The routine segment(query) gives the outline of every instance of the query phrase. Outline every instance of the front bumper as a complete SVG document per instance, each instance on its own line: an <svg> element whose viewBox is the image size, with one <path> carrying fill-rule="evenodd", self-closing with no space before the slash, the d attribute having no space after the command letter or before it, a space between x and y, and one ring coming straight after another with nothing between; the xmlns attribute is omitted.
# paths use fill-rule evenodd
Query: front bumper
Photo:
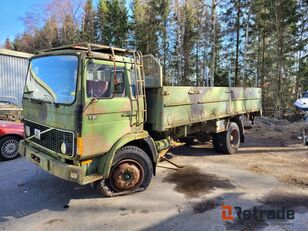
<svg viewBox="0 0 308 231"><path fill-rule="evenodd" d="M69 181L78 183L83 185L89 183L87 180L86 173L85 175L85 170L78 166L72 165L65 163L62 162L36 149L24 140L20 141L19 149L19 153L27 159L37 165L44 170L58 177Z"/></svg>

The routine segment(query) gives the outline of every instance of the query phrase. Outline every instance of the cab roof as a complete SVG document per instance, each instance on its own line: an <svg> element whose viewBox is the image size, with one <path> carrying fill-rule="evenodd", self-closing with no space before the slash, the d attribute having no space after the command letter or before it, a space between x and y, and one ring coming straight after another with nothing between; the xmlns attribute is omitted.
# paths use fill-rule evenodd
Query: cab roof
<svg viewBox="0 0 308 231"><path fill-rule="evenodd" d="M80 43L76 44L68 45L58 47L40 50L36 52L36 55L42 55L54 52L58 52L70 50L71 51L79 51L87 53L87 55L91 57L99 55L108 55L108 60L121 61L128 60L132 63L134 59L136 62L140 62L142 59L142 53L139 51L129 49L117 48L110 46L96 44L88 43ZM127 58L129 59L124 59Z"/></svg>
<svg viewBox="0 0 308 231"><path fill-rule="evenodd" d="M110 46L96 44L88 43L79 43L77 44L67 45L58 47L45 49L37 51L36 54L41 54L53 51L66 50L70 49L71 50L75 50L86 51L90 53L93 52L108 54L121 56L128 56L137 57L139 53L141 56L141 52L134 50L129 49L117 48Z"/></svg>

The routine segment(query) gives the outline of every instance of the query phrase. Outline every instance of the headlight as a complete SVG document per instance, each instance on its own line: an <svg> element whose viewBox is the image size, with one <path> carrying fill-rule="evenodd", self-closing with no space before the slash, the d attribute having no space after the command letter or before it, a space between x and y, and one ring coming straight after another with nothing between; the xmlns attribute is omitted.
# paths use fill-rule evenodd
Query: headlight
<svg viewBox="0 0 308 231"><path fill-rule="evenodd" d="M62 153L65 154L67 150L67 146L65 142L62 142L60 148Z"/></svg>
<svg viewBox="0 0 308 231"><path fill-rule="evenodd" d="M30 127L26 125L25 128L25 133L28 138L31 134L30 129Z"/></svg>

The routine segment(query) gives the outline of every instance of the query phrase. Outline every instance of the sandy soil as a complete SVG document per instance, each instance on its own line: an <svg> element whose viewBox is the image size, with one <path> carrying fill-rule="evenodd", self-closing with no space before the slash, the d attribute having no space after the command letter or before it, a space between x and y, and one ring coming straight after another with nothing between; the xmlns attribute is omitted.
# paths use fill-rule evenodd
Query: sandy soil
<svg viewBox="0 0 308 231"><path fill-rule="evenodd" d="M203 155L205 149L207 149L210 153L206 160L216 163L222 163L232 165L232 168L238 168L251 171L257 173L270 175L275 177L286 184L291 184L308 190L308 146L304 146L302 140L300 139L304 131L308 131L308 124L303 121L295 122L292 123L286 120L280 120L264 117L257 117L254 126L250 129L246 129L245 134L245 143L241 144L241 147L238 153L234 155L218 155L211 149L212 145L210 142L205 144L195 145L191 147L184 147L179 150L172 150L177 155L181 155L184 149L187 154L193 151L193 155Z"/></svg>

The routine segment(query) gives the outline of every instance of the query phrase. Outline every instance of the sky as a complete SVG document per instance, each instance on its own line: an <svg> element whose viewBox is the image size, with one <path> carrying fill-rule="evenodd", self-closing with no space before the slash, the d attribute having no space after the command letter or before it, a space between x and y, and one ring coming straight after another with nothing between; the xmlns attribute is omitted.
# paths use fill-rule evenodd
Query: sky
<svg viewBox="0 0 308 231"><path fill-rule="evenodd" d="M0 44L3 44L6 38L9 37L12 41L18 33L22 33L24 30L23 22L19 18L25 16L25 13L31 9L31 6L35 5L35 4L44 2L44 0L0 0Z"/></svg>

